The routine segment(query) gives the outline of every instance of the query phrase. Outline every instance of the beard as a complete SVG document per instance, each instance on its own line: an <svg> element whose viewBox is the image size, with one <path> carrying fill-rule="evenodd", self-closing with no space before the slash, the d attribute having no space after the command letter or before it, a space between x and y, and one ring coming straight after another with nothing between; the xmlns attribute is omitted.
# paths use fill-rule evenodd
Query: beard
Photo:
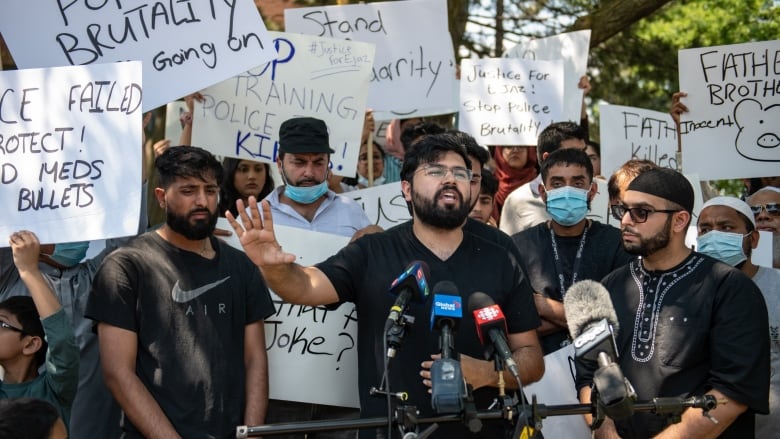
<svg viewBox="0 0 780 439"><path fill-rule="evenodd" d="M217 212L212 212L207 209L195 209L184 215L178 215L170 210L166 210L166 224L174 231L182 235L190 240L201 240L211 235L214 231L218 218ZM199 219L192 223L190 221L190 216L202 212L208 212L208 220Z"/></svg>
<svg viewBox="0 0 780 439"><path fill-rule="evenodd" d="M630 254L645 257L651 255L657 251L664 248L668 245L670 239L672 222L672 215L667 215L667 219L661 231L654 236L647 239L641 238L639 244L626 244L625 240L623 244L625 251ZM632 230L628 230L629 232L633 232Z"/></svg>
<svg viewBox="0 0 780 439"><path fill-rule="evenodd" d="M412 189L412 201L413 209L419 219L424 223L434 227L449 230L462 226L468 215L471 210L470 206L464 202L463 196L455 186L445 186L436 192L432 199L427 199ZM443 191L448 189L453 190L457 195L459 204L455 206L450 205L443 207L439 206L437 202Z"/></svg>

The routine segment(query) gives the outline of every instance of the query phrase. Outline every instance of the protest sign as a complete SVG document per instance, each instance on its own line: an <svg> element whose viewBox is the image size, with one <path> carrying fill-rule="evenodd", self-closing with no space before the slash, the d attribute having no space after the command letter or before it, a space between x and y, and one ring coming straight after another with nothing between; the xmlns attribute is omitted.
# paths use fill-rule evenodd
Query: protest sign
<svg viewBox="0 0 780 439"><path fill-rule="evenodd" d="M563 61L532 61L513 58L486 58L484 59L464 59L461 63L461 82L459 124L459 129L469 133L482 145L536 145L539 133L552 122L562 120L563 86Z"/></svg>
<svg viewBox="0 0 780 439"><path fill-rule="evenodd" d="M581 30L533 40L518 44L506 53L506 57L534 60L564 60L564 83L563 87L564 99L564 107L562 119L579 123L581 118L583 91L578 88L579 79L586 74L591 30Z"/></svg>
<svg viewBox="0 0 780 439"><path fill-rule="evenodd" d="M680 50L678 54L680 90L689 94L682 100L690 111L682 114L681 123L683 170L687 173L697 173L704 180L776 176L780 167L780 40Z"/></svg>
<svg viewBox="0 0 780 439"><path fill-rule="evenodd" d="M367 107L374 109L376 120L387 120L398 117L406 118L457 112L457 87L454 52L448 30L447 4L445 0L410 0L336 6L285 9L285 31L326 37L343 38L377 44L376 59L373 66Z"/></svg>
<svg viewBox="0 0 780 439"><path fill-rule="evenodd" d="M400 181L368 188L342 194L351 198L361 205L372 224L378 225L384 229L387 229L411 219L406 202L402 194Z"/></svg>
<svg viewBox="0 0 780 439"><path fill-rule="evenodd" d="M5 71L0 73L0 205L7 206L0 226L0 237L8 237L12 232L24 229L34 231L42 243L59 243L135 235L138 229L142 187L141 182L142 133L141 108L142 97L141 76L141 62L128 62L85 66ZM0 238L1 246L7 245L7 240Z"/></svg>
<svg viewBox="0 0 780 439"><path fill-rule="evenodd" d="M669 114L640 108L615 105L600 105L600 137L602 173L608 177L629 160L638 159L651 161L661 167L677 169L677 139L675 125Z"/></svg>
<svg viewBox="0 0 780 439"><path fill-rule="evenodd" d="M169 102L166 106L165 131L165 136L164 138L171 141L171 145L178 145L180 144L179 140L183 131L184 126L181 120L181 115L188 111L187 104L183 101L179 100L177 101Z"/></svg>
<svg viewBox="0 0 780 439"><path fill-rule="evenodd" d="M193 127L193 143L203 146L218 155L275 163L278 153L278 126L291 117L310 116L324 120L329 130L330 145L335 151L331 156L331 171L338 175L351 176L355 174L365 111L365 104L374 52L373 44L305 35L271 32L277 54L273 61L203 90L204 102L195 104Z"/></svg>
<svg viewBox="0 0 780 439"><path fill-rule="evenodd" d="M345 303L335 309L319 306L291 305L272 293L276 313L265 320L265 338L269 367L269 382L273 383L269 390L269 397L273 399L348 407L359 407L358 395L357 348L357 316L354 303ZM291 227L275 225L274 230L278 242L283 243L284 250L297 256L297 263L306 266L322 261L334 254L348 243L349 238ZM243 251L236 235L232 235L225 240L231 245ZM220 217L217 227L232 230L226 219Z"/></svg>
<svg viewBox="0 0 780 439"><path fill-rule="evenodd" d="M251 0L213 1L208 2L191 0L147 3L100 0L75 0L37 3L24 0L5 0L0 18L0 29L19 68L66 66L129 60L142 60L145 92L142 110L146 111L273 59L275 54L256 6Z"/></svg>

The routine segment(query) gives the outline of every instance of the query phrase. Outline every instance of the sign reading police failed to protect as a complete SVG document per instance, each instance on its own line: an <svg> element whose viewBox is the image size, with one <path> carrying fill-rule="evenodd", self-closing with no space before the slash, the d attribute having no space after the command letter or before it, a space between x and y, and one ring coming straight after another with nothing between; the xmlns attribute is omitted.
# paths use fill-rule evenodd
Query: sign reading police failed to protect
<svg viewBox="0 0 780 439"><path fill-rule="evenodd" d="M278 154L278 126L291 117L309 116L324 120L328 127L330 144L335 153L331 154L332 171L338 175L353 176L357 165L369 81L374 58L374 44L297 34L270 32L278 55L274 60L204 90L204 102L195 106L193 128L193 143L207 148L219 155L274 163Z"/></svg>
<svg viewBox="0 0 780 439"><path fill-rule="evenodd" d="M563 105L563 62L559 60L555 61L535 61L512 58L487 58L483 59L464 59L461 63L459 130L470 133L482 145L536 145L538 135L546 126L555 121L561 120Z"/></svg>
<svg viewBox="0 0 780 439"><path fill-rule="evenodd" d="M682 137L683 168L686 173L697 173L702 180L776 176L780 167L780 40L681 50L678 55L679 63L680 90L689 94L683 101L690 111L682 115L680 132Z"/></svg>
<svg viewBox="0 0 780 439"><path fill-rule="evenodd" d="M141 197L141 105L143 94L141 83L141 62L124 62L115 64L7 71L0 72L0 205L4 206L4 217L0 225L0 237L6 237L16 230L33 230L42 243L53 243L90 240L137 234ZM1 245L7 245L7 240L0 238Z"/></svg>
<svg viewBox="0 0 780 439"><path fill-rule="evenodd" d="M73 0L50 2L30 2L26 0L3 0L0 28L18 66L28 68L80 65L130 60L143 60L145 91L144 112L263 63L275 55L254 2L248 0L209 1L203 0L182 0L165 2L89 0Z"/></svg>
<svg viewBox="0 0 780 439"><path fill-rule="evenodd" d="M457 111L455 59L448 27L447 4L445 0L411 0L337 6L285 9L285 31L334 38L342 38L376 44L376 61L373 65L368 103L368 107L373 109L376 120L449 113Z"/></svg>

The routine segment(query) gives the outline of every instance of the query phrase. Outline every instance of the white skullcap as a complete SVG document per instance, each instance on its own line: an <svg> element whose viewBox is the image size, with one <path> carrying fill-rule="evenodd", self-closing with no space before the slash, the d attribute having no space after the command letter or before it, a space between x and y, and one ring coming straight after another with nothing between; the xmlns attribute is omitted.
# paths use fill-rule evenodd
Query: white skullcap
<svg viewBox="0 0 780 439"><path fill-rule="evenodd" d="M704 203L701 210L711 206L724 206L729 207L744 215L752 224L754 228L756 225L754 216L748 204L738 198L726 196L719 196L711 199Z"/></svg>
<svg viewBox="0 0 780 439"><path fill-rule="evenodd" d="M778 193L780 193L780 188L772 186L766 186L756 191L753 195L754 195L759 192L766 191L772 191Z"/></svg>

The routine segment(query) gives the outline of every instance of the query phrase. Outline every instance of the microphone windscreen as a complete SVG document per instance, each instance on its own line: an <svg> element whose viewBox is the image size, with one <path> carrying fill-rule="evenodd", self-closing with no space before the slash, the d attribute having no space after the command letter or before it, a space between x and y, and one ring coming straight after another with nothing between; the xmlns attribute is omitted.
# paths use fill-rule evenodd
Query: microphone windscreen
<svg viewBox="0 0 780 439"><path fill-rule="evenodd" d="M474 292L469 296L468 303L468 309L471 314L476 310L494 305L495 305L495 301L491 297L486 294L482 292Z"/></svg>
<svg viewBox="0 0 780 439"><path fill-rule="evenodd" d="M605 319L612 325L614 332L618 331L618 320L608 291L601 283L591 280L583 280L575 283L567 290L563 300L565 315L571 336L576 338L593 323Z"/></svg>
<svg viewBox="0 0 780 439"><path fill-rule="evenodd" d="M459 296L459 292L456 286L453 282L444 280L446 281L440 281L435 284L433 290L433 294L444 294L448 295Z"/></svg>

